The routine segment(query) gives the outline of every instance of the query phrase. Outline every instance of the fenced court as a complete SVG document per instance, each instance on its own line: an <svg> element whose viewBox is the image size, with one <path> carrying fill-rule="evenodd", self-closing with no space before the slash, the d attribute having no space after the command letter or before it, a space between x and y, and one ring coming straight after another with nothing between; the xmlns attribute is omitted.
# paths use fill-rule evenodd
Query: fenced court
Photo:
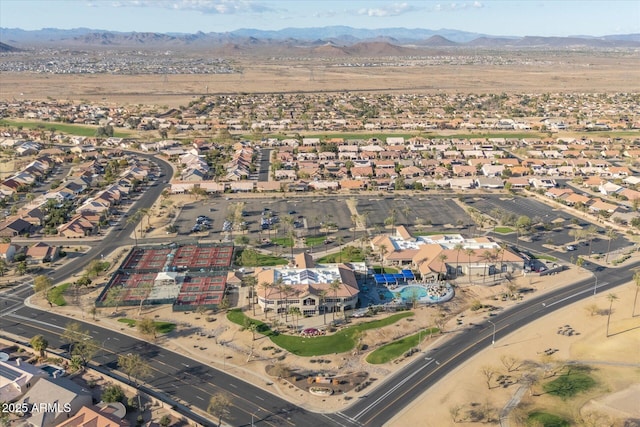
<svg viewBox="0 0 640 427"><path fill-rule="evenodd" d="M227 272L232 260L234 247L232 245L202 244L181 246L172 244L164 247L136 247L131 250L96 300L98 306L114 305L133 306L143 303L152 304L173 304L174 310L182 311L195 309L200 306L214 308L220 304L225 294ZM109 298L109 291L114 288L121 289L116 298Z"/></svg>

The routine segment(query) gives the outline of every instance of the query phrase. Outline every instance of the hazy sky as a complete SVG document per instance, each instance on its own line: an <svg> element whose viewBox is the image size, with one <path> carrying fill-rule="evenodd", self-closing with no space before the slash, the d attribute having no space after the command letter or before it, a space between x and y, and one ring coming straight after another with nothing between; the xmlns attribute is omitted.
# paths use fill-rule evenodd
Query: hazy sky
<svg viewBox="0 0 640 427"><path fill-rule="evenodd" d="M494 35L528 35L551 36L640 33L640 0L599 1L583 0L509 0L445 1L307 0L41 0L0 0L0 27L29 29L56 28L66 29L82 27L119 31L158 32L224 32L242 28L274 30L290 27L318 27L334 25L346 25L358 28L379 28L398 27L436 29L447 28Z"/></svg>

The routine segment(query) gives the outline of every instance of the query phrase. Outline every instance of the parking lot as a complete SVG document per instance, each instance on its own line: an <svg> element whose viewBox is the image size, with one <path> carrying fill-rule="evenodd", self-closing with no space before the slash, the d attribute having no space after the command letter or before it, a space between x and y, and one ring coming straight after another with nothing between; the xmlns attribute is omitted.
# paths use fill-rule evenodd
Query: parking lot
<svg viewBox="0 0 640 427"><path fill-rule="evenodd" d="M282 223L290 219L294 224L294 229L298 237L313 236L326 234L322 224L330 223L336 225L327 234L330 242L324 245L321 250L329 250L340 242L349 242L353 237L352 214L347 205L348 195L328 198L293 197L281 198L219 198L203 201L195 201L184 206L175 224L180 235L188 235L197 239L230 240L242 234L254 241L276 237L284 237ZM545 223L562 219L561 225L550 230L538 229L519 241L516 234L493 234L498 239L540 253L550 253L566 259L606 253L609 248L609 240L604 237L605 231L601 226L591 242L583 242L575 246L575 250L567 251L566 247L576 240L568 233L574 228L587 228L591 224L566 212L554 209L534 199L499 195L484 195L464 199L465 203L489 215L496 209L519 216L524 215ZM395 212L395 224L408 226L410 232L416 231L417 224L430 225L429 231L458 232L469 235L473 221L451 197L439 196L420 197L358 196L355 200L358 213L367 215L367 226L372 233L376 229L384 230L385 219ZM631 245L623 235L611 241L610 251L619 253ZM239 203L243 204L241 220L247 230L241 231L238 223L225 226L225 221L231 221ZM193 232L198 216L205 216L209 228ZM277 218L271 225L263 228L263 218ZM550 250L549 245L554 245L559 251ZM300 252L302 248L295 248L294 253Z"/></svg>
<svg viewBox="0 0 640 427"><path fill-rule="evenodd" d="M574 246L575 250L567 251L566 247L576 241L569 233L573 228L589 228L592 224L583 219L561 210L553 208L535 199L500 195L483 195L479 197L467 198L463 201L469 206L479 210L488 215L496 209L506 212L510 212L518 216L527 216L535 222L562 224L562 227L556 227L551 230L536 230L532 235L528 236L528 240L524 245L540 252L549 252L543 245L554 245L562 248L562 253L566 252L565 258L591 255L596 254L604 254L609 248L609 240L604 236L605 228L597 227L596 235L590 242L586 241ZM610 243L610 252L618 252L630 247L630 243L622 234ZM516 242L517 235L514 233L510 235L495 234L496 238L501 239L513 244L523 245L522 241Z"/></svg>
<svg viewBox="0 0 640 427"><path fill-rule="evenodd" d="M219 239L224 239L229 230L229 226L225 226L225 221L232 221L239 202L242 204L242 222L245 223L246 233L251 238L265 235L274 236L276 231L283 228L281 223L290 219L294 224L297 235L301 237L325 233L324 224L333 224L330 240L338 240L349 241L353 236L353 227L352 214L347 205L348 196L328 198L291 197L285 198L220 198L204 201L195 201L184 206L175 224L180 234ZM366 214L368 228L383 228L385 220L395 211L395 224L405 225L414 230L417 224L432 225L431 231L450 231L450 226L470 225L474 221L449 197L422 197L414 199L406 197L356 197L356 207L358 214ZM209 228L201 231L192 231L200 216L204 216ZM262 226L264 218L277 219L267 228ZM232 225L234 233L239 231L238 223Z"/></svg>
<svg viewBox="0 0 640 427"><path fill-rule="evenodd" d="M445 230L451 226L471 225L474 221L449 197L420 197L412 198L406 197L358 197L357 202L357 209L359 214L367 213L367 226L383 225L386 219L395 211L395 224L413 227L418 224L432 225L434 230Z"/></svg>

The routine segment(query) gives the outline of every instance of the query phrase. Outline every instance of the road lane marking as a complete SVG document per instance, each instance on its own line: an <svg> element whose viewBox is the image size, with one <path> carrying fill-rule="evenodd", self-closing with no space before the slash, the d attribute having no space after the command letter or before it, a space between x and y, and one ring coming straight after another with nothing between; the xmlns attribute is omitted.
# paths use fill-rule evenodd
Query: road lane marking
<svg viewBox="0 0 640 427"><path fill-rule="evenodd" d="M426 376L422 378L409 389L413 390L427 380L434 374L441 369L443 369L459 356L483 340L490 338L491 334L490 334L485 337L480 338L468 343L470 344L449 358ZM529 307L534 310L531 314L525 311L509 313L508 310L500 322L502 322L518 314L527 316L533 314L537 311L541 311L541 309L535 310L534 306ZM570 294L566 297L553 303L556 304L560 302L584 293L587 292L593 292L593 287L590 287L582 291L576 293ZM405 396L409 392L399 395L384 407L383 410L387 409ZM483 332L491 328L487 325L488 326L481 331ZM509 325L499 327L500 331ZM562 292L562 294L568 294L568 292ZM376 415L380 413L382 411L378 411ZM358 414L358 418L362 415Z"/></svg>
<svg viewBox="0 0 640 427"><path fill-rule="evenodd" d="M393 387L390 389L355 416L353 418L357 420L358 419L367 412L373 407L375 406L389 395L395 392L395 390L401 387L413 377L419 373L424 369L434 362L434 360L431 360L425 364L421 367L417 369L412 373L399 382Z"/></svg>
<svg viewBox="0 0 640 427"><path fill-rule="evenodd" d="M330 418L328 414L321 414L327 419L331 420L331 422L339 427L346 427L348 426L344 424L339 422L334 418ZM355 420L349 419L347 416L345 419L349 424L350 425L358 425L358 426L362 425L362 424ZM334 413L330 415L336 415L340 413L338 413Z"/></svg>
<svg viewBox="0 0 640 427"><path fill-rule="evenodd" d="M585 290L570 295L566 297L561 299L545 305L546 307L550 307L557 304L565 301L579 295L590 292L593 292L594 288L589 288L587 289L583 289ZM608 282L604 282L599 286L603 286L608 285Z"/></svg>
<svg viewBox="0 0 640 427"><path fill-rule="evenodd" d="M336 412L332 415L336 415L347 421L351 424L359 425L363 425L359 421L352 418L346 415L341 412ZM326 413L325 416L327 416Z"/></svg>
<svg viewBox="0 0 640 427"><path fill-rule="evenodd" d="M12 313L7 316L8 317L13 317L18 319L36 323L50 327L56 328L62 330L66 329L65 328L46 322L29 318L19 315Z"/></svg>

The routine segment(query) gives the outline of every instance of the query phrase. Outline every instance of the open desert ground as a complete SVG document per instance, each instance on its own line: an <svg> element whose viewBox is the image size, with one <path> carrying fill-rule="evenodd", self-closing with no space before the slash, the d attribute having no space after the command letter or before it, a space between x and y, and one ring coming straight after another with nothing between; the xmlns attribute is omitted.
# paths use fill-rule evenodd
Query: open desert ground
<svg viewBox="0 0 640 427"><path fill-rule="evenodd" d="M618 297L613 306L610 327L610 337L606 336L607 310L609 306L608 293L601 293L560 311L552 313L508 336L497 340L494 347L486 350L450 374L398 414L388 425L395 426L417 425L438 427L453 424L449 410L457 405L462 408L456 426L480 426L488 423L461 421L474 404L491 407L495 418L521 387L519 381L522 376L542 370L541 365L547 364L557 370L569 361L581 362L594 368L592 375L599 382L595 389L565 401L546 395L532 396L530 391L540 392L543 381L523 391L521 409L516 409L512 416L538 409L543 409L568 419L591 413L606 416L618 421L624 418L640 418L640 413L636 404L637 386L640 382L640 316L631 317L636 287L630 283L612 290ZM252 357L247 357L252 346L251 335L227 320L224 313L217 314L213 325L194 313L175 313L167 306L146 309L143 315L180 324L177 335L159 338L160 345L210 364L257 385L261 384L293 402L314 411L331 412L343 409L351 402L338 395L320 399L293 387L283 381L277 381L266 373L266 366L273 362L273 354L263 349L269 342L260 338ZM422 350L428 354L429 348L445 345L447 336L471 323L482 323L488 314L485 310L473 312L465 308L474 300L506 308L515 302L492 299L503 291L502 286L466 288L455 298L451 311L463 310L463 325L456 324L457 316L452 316L445 328L447 333L423 341ZM380 365L370 365L365 360L366 354L355 355L340 354L325 356L330 362L326 369L341 371L365 371L382 381L391 380L397 369L414 359ZM517 279L519 286L529 286L535 289L535 295L587 278L590 274L584 270L574 268L554 277L553 281L523 277ZM408 333L433 325L433 317L439 313L436 307L417 309L413 321L390 326L380 333ZM492 388L488 390L482 370L487 366L502 374L510 375L514 383L506 387L498 386L494 376ZM309 358L287 355L288 366L298 370L315 369ZM127 332L106 309L98 317L100 324ZM54 311L81 318L78 306L54 307ZM522 366L508 373L501 361L502 356L513 358ZM137 308L122 308L119 315L131 318L138 317ZM569 324L576 333L571 336L557 334L558 328ZM198 329L211 332L216 338L215 342L193 333ZM322 319L311 318L307 326L322 326ZM348 392L351 399L367 394L367 390L358 393ZM596 304L600 313L592 315L588 306ZM88 294L84 305L89 306L96 294ZM543 356L546 349L556 350L552 356ZM33 298L33 303L45 305L41 298ZM373 349L375 338L365 341ZM524 425L512 421L511 426ZM263 319L259 309L256 317ZM231 343L222 347L221 342ZM137 335L133 328L129 333Z"/></svg>
<svg viewBox="0 0 640 427"><path fill-rule="evenodd" d="M610 336L606 335L607 310L609 304L606 292L586 299L560 311L555 312L502 339L497 340L494 347L486 349L460 368L455 370L397 415L388 425L392 427L415 425L434 427L454 424L449 410L457 406L462 408L455 424L462 426L485 426L486 422L470 422L468 414L473 408L472 404L485 405L493 409L495 417L515 394L520 384L488 388L482 370L487 367L517 379L532 370L521 368L508 374L500 359L508 356L534 365L549 364L559 366L571 361L587 365L594 369L591 374L599 383L593 390L565 400L542 393L541 384L554 378L525 388L520 405L511 415L511 426L525 425L518 416L536 410L544 410L569 420L584 417L577 425L621 426L624 419L640 419L640 407L638 403L638 386L640 382L640 316L631 317L635 291L634 284L627 284L612 290L619 299L614 304L611 317ZM579 335L567 336L557 333L558 329L569 324ZM598 315L591 315L587 308L595 303L602 312ZM551 356L543 354L546 349L558 350ZM588 420L597 416L601 418L593 425Z"/></svg>
<svg viewBox="0 0 640 427"><path fill-rule="evenodd" d="M171 107L185 105L195 96L210 94L271 93L363 91L406 93L487 93L624 92L640 90L640 57L626 54L616 55L583 53L562 55L558 53L545 56L539 52L529 55L521 52L489 56L486 61L474 61L468 64L447 65L441 56L433 66L420 61L390 58L379 59L347 58L334 59L285 60L238 59L234 61L243 73L198 75L161 74L139 75L80 74L73 75L53 74L3 73L0 97L7 99L43 99L48 98L107 102L111 104L149 104ZM386 65L358 66L367 62Z"/></svg>

